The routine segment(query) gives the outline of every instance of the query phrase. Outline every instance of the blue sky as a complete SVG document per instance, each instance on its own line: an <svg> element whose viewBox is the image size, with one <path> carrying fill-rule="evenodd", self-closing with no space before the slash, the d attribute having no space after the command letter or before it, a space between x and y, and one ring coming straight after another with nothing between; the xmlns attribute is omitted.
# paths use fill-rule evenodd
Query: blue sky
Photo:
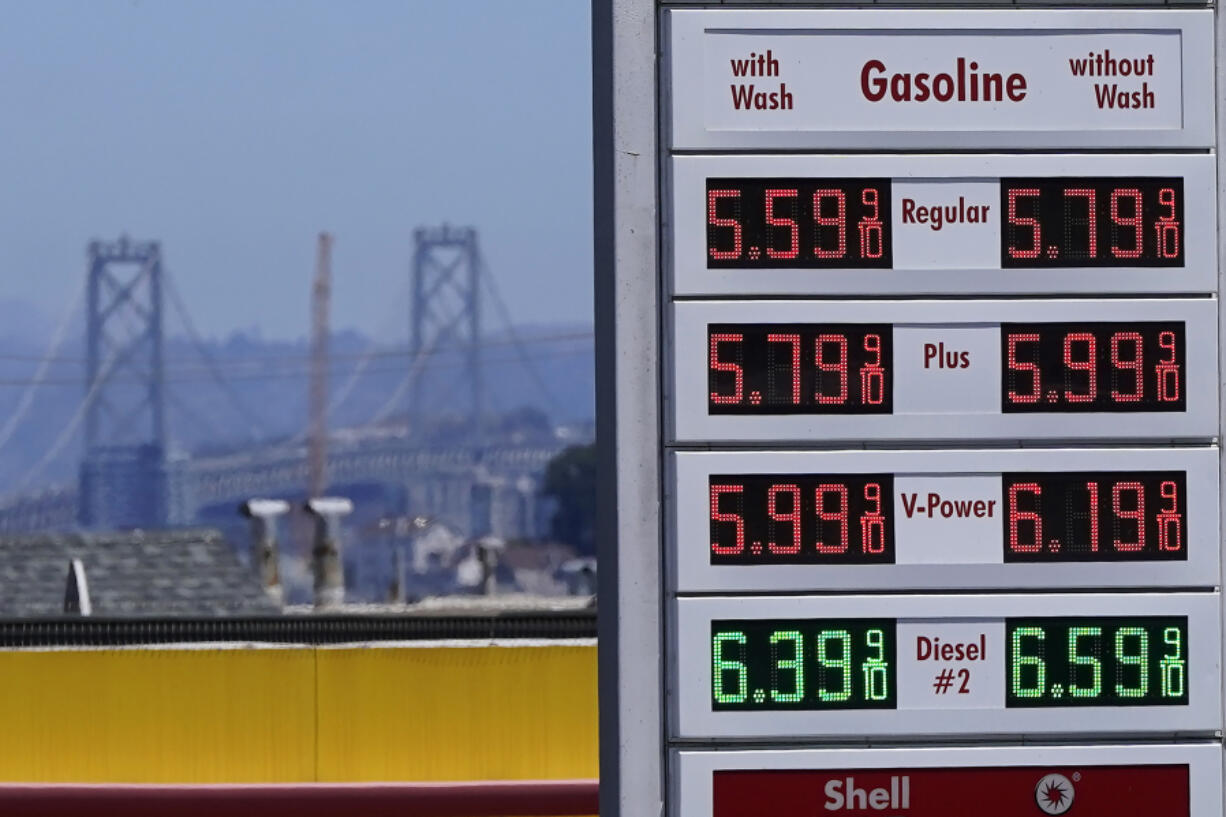
<svg viewBox="0 0 1226 817"><path fill-rule="evenodd" d="M408 276L414 226L448 223L478 227L484 256L517 323L591 321L590 49L586 0L227 0L44 0L4 3L0 52L0 299L27 299L53 320L85 277L85 244L126 231L136 239L161 239L165 261L202 335L218 337L258 327L265 337L292 338L306 335L316 234L323 228L335 233L333 327L361 329L389 340L406 337Z"/></svg>

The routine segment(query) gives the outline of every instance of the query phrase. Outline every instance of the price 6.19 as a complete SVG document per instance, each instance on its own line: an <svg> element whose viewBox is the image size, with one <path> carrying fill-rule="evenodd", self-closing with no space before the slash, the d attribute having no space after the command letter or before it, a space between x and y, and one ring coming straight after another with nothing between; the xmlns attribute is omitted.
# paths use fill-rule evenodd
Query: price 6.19
<svg viewBox="0 0 1226 817"><path fill-rule="evenodd" d="M1002 475L1006 509L1004 558L1006 562L1063 561L1126 561L1187 560L1187 523L1186 472L1065 472L1061 473L1011 473Z"/></svg>

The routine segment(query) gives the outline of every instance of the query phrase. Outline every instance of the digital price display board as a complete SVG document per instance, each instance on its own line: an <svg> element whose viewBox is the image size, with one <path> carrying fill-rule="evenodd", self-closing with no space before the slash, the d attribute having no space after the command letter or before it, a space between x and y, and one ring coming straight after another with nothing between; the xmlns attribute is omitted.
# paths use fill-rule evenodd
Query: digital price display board
<svg viewBox="0 0 1226 817"><path fill-rule="evenodd" d="M1015 449L968 451L869 451L674 452L669 459L672 504L670 539L677 592L829 591L843 589L1008 588L1214 586L1219 574L1219 479L1216 447L1134 449Z"/></svg>
<svg viewBox="0 0 1226 817"><path fill-rule="evenodd" d="M710 689L714 711L812 710L897 708L896 626L894 620L836 619L803 619L712 620L711 625L712 672ZM1094 616L1062 618L1009 618L1004 621L1006 674L1005 707L1187 705L1187 617ZM977 663L987 653L985 632L977 640L944 646L938 637L919 637L916 659L948 657ZM938 675L933 687L944 694L970 695L972 672L966 667Z"/></svg>
<svg viewBox="0 0 1226 817"><path fill-rule="evenodd" d="M673 691L679 697L676 738L764 738L814 739L844 735L1023 735L1160 732L1209 733L1220 728L1221 619L1215 592L1158 594L779 597L678 598Z"/></svg>
<svg viewBox="0 0 1226 817"><path fill-rule="evenodd" d="M676 776L679 802L671 812L676 817L758 817L765 814L877 813L915 817L972 817L990 812L994 817L1034 817L1067 813L1081 817L1218 817L1222 813L1220 745L1201 743L1152 743L1130 746L1048 745L944 748L788 749L683 750L674 752L670 762Z"/></svg>
<svg viewBox="0 0 1226 817"><path fill-rule="evenodd" d="M1209 438L1217 431L1217 378L1216 303L1213 299L1168 299L1149 300L887 302L710 301L674 303L673 432L676 442L793 440L936 439Z"/></svg>
<svg viewBox="0 0 1226 817"><path fill-rule="evenodd" d="M672 202L677 236L672 245L673 286L676 295L747 295L1079 293L1211 292L1216 286L1216 169L1211 155L989 155L852 156L681 156L672 158Z"/></svg>

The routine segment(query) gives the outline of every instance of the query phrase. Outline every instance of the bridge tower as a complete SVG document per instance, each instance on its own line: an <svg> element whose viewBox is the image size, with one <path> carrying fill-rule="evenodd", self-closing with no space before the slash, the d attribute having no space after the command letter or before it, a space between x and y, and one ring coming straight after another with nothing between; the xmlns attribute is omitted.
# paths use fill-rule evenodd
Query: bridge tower
<svg viewBox="0 0 1226 817"><path fill-rule="evenodd" d="M178 521L180 501L176 501L175 481L168 466L163 331L163 284L159 242L134 242L124 235L114 242L92 241L88 247L88 312L87 316L85 449L79 477L80 496L79 521L84 526L109 528L160 525Z"/></svg>
<svg viewBox="0 0 1226 817"><path fill-rule="evenodd" d="M483 427L484 404L484 386L481 362L480 256L476 228L456 228L444 225L440 228L419 228L414 231L415 245L412 278L411 315L411 363L416 372L411 384L409 414L411 430L417 435L424 417L422 383L431 383L437 388L439 377L423 378L422 373L428 366L434 353L458 349L463 356L463 371L469 399L467 408L473 434L479 435Z"/></svg>

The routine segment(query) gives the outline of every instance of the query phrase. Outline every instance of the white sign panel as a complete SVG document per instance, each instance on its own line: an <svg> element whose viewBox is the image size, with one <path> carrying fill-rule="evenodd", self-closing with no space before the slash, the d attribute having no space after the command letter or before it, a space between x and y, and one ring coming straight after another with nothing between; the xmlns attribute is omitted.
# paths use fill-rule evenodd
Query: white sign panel
<svg viewBox="0 0 1226 817"><path fill-rule="evenodd" d="M869 10L676 10L669 13L672 133L673 149L830 147L865 148L948 146L969 147L1210 146L1214 143L1212 82L1213 12L1208 10L941 10L895 10L884 30L880 12Z"/></svg>
<svg viewBox="0 0 1226 817"><path fill-rule="evenodd" d="M672 440L677 443L769 441L827 445L837 441L922 439L935 441L972 439L1035 440L1158 438L1208 439L1217 435L1218 421L1217 306L1215 298L1093 301L718 301L677 302L673 305Z"/></svg>
<svg viewBox="0 0 1226 817"><path fill-rule="evenodd" d="M675 452L670 455L670 552L676 592L791 592L852 590L1156 587L1213 587L1219 583L1219 481L1217 448L1087 449L956 451L773 451Z"/></svg>
<svg viewBox="0 0 1226 817"><path fill-rule="evenodd" d="M1216 292L1216 163L1211 155L965 155L749 156L676 156L672 158L673 286L675 295L744 295L1093 293Z"/></svg>
<svg viewBox="0 0 1226 817"><path fill-rule="evenodd" d="M677 599L670 686L677 709L673 736L679 739L715 738L820 740L864 736L980 735L993 737L1054 734L1211 733L1221 727L1221 624L1218 593L1200 593L1047 595L706 597Z"/></svg>
<svg viewBox="0 0 1226 817"><path fill-rule="evenodd" d="M760 817L764 815L871 814L946 817L989 814L993 817L1038 817L1068 813L1080 817L1126 817L1158 815L1165 817L1221 817L1221 746L1207 743L1126 746L1061 746L852 749L737 750L717 752L693 750L675 752L671 758L674 803L672 817Z"/></svg>

